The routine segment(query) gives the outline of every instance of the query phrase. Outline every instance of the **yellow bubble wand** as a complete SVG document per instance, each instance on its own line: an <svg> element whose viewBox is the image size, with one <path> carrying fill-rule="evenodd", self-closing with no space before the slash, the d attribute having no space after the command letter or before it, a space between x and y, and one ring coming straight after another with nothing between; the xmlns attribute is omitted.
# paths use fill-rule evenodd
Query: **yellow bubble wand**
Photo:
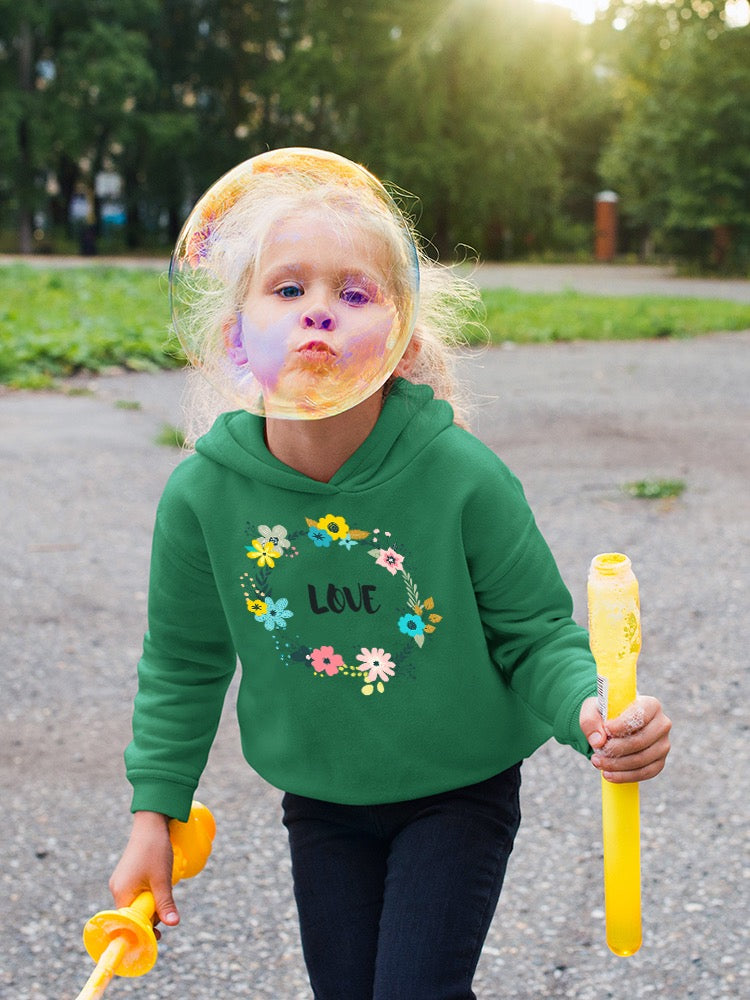
<svg viewBox="0 0 750 1000"><path fill-rule="evenodd" d="M114 976L135 977L147 973L156 962L158 949L153 926L153 919L156 909L152 892L146 891L139 894L130 906L114 910L101 911L91 918L84 927L83 940L88 952L97 965L76 1000L96 1000L101 997ZM203 868L210 854L215 833L215 823L211 812L200 803L194 801L187 822L170 820L169 833L174 855L172 875L172 884L198 874Z"/></svg>
<svg viewBox="0 0 750 1000"><path fill-rule="evenodd" d="M599 554L592 560L588 581L588 602L590 645L597 665L600 712L605 720L619 716L637 697L636 665L641 646L640 610L638 584L628 557L618 553ZM632 956L641 946L641 895L639 785L635 783L614 784L602 777L602 817L606 935L608 947L618 956Z"/></svg>

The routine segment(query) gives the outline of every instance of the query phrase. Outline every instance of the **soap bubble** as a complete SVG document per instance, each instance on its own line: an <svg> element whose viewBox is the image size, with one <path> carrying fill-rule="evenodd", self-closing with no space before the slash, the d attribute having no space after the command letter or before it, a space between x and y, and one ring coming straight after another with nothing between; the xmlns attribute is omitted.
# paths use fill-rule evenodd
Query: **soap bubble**
<svg viewBox="0 0 750 1000"><path fill-rule="evenodd" d="M172 257L169 280L172 323L189 360L233 406L275 418L317 419L347 411L380 389L394 372L412 336L417 307L419 277L417 253L408 224L384 186L364 168L334 153L291 147L263 153L235 167L202 195L181 231Z"/></svg>
<svg viewBox="0 0 750 1000"><path fill-rule="evenodd" d="M639 731L644 727L645 721L645 711L642 705L635 703L629 707L628 713L625 719L625 731L627 735L631 735Z"/></svg>

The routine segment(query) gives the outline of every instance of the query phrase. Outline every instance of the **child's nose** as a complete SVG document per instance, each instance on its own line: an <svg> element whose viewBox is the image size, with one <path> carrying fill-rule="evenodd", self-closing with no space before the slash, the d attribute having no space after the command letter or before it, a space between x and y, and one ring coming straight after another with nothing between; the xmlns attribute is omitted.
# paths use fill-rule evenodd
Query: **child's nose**
<svg viewBox="0 0 750 1000"><path fill-rule="evenodd" d="M304 328L331 331L335 328L335 321L331 312L323 307L317 307L306 310L301 317L301 324Z"/></svg>

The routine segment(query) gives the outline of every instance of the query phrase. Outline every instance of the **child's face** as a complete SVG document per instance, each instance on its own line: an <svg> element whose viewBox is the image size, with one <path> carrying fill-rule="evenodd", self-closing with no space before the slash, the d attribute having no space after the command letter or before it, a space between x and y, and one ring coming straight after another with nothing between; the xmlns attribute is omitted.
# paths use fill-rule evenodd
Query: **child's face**
<svg viewBox="0 0 750 1000"><path fill-rule="evenodd" d="M330 215L319 210L309 210L282 221L271 230L254 271L242 309L237 336L252 371L261 386L268 413L286 410L287 416L325 415L327 405L340 412L349 395L354 406L386 381L382 373L387 353L393 350L392 333L397 310L383 279L388 267L385 248L376 239L367 244L356 226L335 225Z"/></svg>

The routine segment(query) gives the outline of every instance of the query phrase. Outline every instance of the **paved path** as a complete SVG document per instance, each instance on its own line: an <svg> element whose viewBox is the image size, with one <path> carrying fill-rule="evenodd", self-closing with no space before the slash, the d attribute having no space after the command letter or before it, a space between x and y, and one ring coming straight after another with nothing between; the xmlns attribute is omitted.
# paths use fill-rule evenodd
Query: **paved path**
<svg viewBox="0 0 750 1000"><path fill-rule="evenodd" d="M739 1000L750 995L748 924L747 710L749 690L747 609L750 557L750 454L749 449L750 333L689 340L512 347L469 355L464 370L478 398L475 429L519 474L574 595L578 618L585 619L585 579L590 558L598 551L625 550L641 581L645 636L640 668L640 689L659 693L675 721L674 748L666 773L643 788L644 948L628 961L612 957L603 941L598 776L581 757L550 745L524 765L524 823L476 980L480 1000L652 1000ZM154 507L179 454L153 443L163 422L178 422L181 373L91 378L83 395L8 393L0 396L0 678L0 800L3 806L0 935L0 996L15 1000L73 1000L91 969L79 937L87 916L108 905L107 879L127 835L128 793L120 756L128 735L134 671L145 621L145 591ZM231 697L199 794L214 810L219 825L214 854L205 872L178 889L184 923L165 937L158 964L145 980L116 981L106 996L161 1000L302 1000L310 997L300 953L277 792L252 775L241 760ZM644 477L682 478L688 489L677 502L643 502L625 497L621 484Z"/></svg>
<svg viewBox="0 0 750 1000"><path fill-rule="evenodd" d="M671 268L652 266L605 264L595 265L497 264L487 263L479 266L474 275L482 288L496 288L507 287L529 292L557 292L572 290L593 294L618 295L642 295L646 294L685 297L725 299L750 304L750 280L733 279L678 277Z"/></svg>
<svg viewBox="0 0 750 1000"><path fill-rule="evenodd" d="M555 292L574 290L592 294L639 295L646 294L719 299L750 303L750 280L711 278L690 278L676 276L672 268L661 266L602 264L569 265L514 263L508 264L484 263L471 270L475 279L484 288L508 287L529 292ZM41 256L23 257L0 254L0 266L19 263L40 267L122 266L134 268L142 267L168 270L167 258L121 258L65 256Z"/></svg>

